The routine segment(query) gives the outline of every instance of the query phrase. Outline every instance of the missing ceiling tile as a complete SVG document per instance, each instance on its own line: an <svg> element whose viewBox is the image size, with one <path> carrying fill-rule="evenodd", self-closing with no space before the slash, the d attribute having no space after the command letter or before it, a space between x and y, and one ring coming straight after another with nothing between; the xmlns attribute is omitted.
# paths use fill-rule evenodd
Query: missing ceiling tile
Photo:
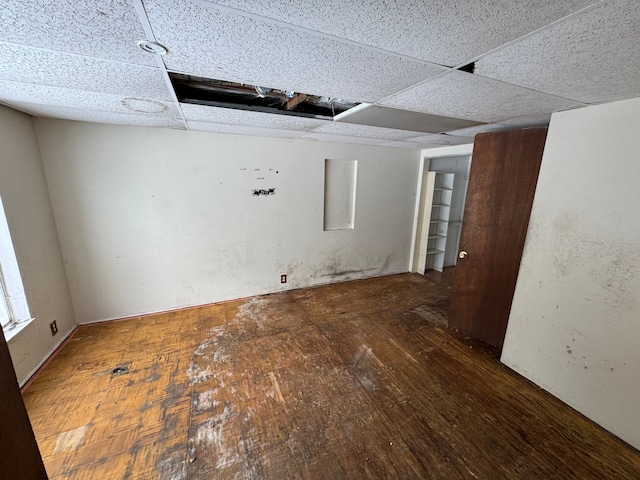
<svg viewBox="0 0 640 480"><path fill-rule="evenodd" d="M175 91L179 101L184 103L263 112L312 118L330 119L358 105L359 103L347 100L307 94L283 89L281 90L248 84L244 84L175 73L169 73Z"/></svg>
<svg viewBox="0 0 640 480"><path fill-rule="evenodd" d="M458 68L457 70L473 74L475 71L475 62L471 62L471 63L465 65Z"/></svg>

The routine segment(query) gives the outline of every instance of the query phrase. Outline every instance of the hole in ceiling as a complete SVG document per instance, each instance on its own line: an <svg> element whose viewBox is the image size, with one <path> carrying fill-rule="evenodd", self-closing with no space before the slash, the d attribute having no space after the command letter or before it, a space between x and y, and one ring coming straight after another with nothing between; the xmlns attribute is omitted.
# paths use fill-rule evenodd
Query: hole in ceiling
<svg viewBox="0 0 640 480"><path fill-rule="evenodd" d="M123 100L122 103L125 107L135 112L142 113L160 113L166 111L168 107L161 102L155 100L143 99L132 97L130 97Z"/></svg>
<svg viewBox="0 0 640 480"><path fill-rule="evenodd" d="M468 64L458 68L459 71L461 71L473 74L475 71L475 62L472 62Z"/></svg>
<svg viewBox="0 0 640 480"><path fill-rule="evenodd" d="M283 89L281 90L248 84L244 84L175 73L169 73L176 94L180 102L185 103L279 114L315 118L326 118L330 119L358 105L358 102L313 95Z"/></svg>

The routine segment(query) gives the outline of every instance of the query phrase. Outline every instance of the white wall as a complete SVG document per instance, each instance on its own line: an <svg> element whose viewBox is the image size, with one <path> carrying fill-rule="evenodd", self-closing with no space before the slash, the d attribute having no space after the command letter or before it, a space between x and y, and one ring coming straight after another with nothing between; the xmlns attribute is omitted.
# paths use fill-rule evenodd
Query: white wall
<svg viewBox="0 0 640 480"><path fill-rule="evenodd" d="M274 139L171 130L114 126L39 119L36 125L78 323L85 323L276 291L344 280L407 271L419 157L419 151L295 140ZM324 158L358 160L355 230L323 232ZM251 190L275 188L275 196L253 196ZM281 273L288 274L288 284L280 286Z"/></svg>
<svg viewBox="0 0 640 480"><path fill-rule="evenodd" d="M33 123L30 116L0 105L0 192L30 311L36 320L9 342L9 348L19 382L24 383L40 364L75 327L75 322L61 253ZM48 325L53 319L57 321L59 332L52 338Z"/></svg>
<svg viewBox="0 0 640 480"><path fill-rule="evenodd" d="M635 447L640 449L640 416L637 411L640 393L640 214L640 98L554 114L550 126L502 357L504 363L547 390Z"/></svg>

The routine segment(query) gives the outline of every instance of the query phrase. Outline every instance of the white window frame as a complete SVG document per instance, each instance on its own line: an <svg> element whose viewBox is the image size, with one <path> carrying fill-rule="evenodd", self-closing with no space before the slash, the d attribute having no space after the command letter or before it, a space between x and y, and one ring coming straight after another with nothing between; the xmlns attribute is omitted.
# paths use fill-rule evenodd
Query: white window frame
<svg viewBox="0 0 640 480"><path fill-rule="evenodd" d="M0 326L3 328L13 322L13 314L7 297L8 297L7 291L2 273L1 263L0 265Z"/></svg>
<svg viewBox="0 0 640 480"><path fill-rule="evenodd" d="M14 249L1 197L0 198L0 308L2 315L0 323L6 340L9 341L33 321L29 309L16 255Z"/></svg>

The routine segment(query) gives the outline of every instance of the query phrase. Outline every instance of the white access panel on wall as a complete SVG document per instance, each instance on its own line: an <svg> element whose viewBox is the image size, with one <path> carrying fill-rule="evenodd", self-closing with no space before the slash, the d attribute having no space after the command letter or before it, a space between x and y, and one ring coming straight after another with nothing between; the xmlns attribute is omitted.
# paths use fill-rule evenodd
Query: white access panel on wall
<svg viewBox="0 0 640 480"><path fill-rule="evenodd" d="M357 170L357 160L347 160L325 159L324 211L324 231L354 229L355 225L355 213Z"/></svg>

